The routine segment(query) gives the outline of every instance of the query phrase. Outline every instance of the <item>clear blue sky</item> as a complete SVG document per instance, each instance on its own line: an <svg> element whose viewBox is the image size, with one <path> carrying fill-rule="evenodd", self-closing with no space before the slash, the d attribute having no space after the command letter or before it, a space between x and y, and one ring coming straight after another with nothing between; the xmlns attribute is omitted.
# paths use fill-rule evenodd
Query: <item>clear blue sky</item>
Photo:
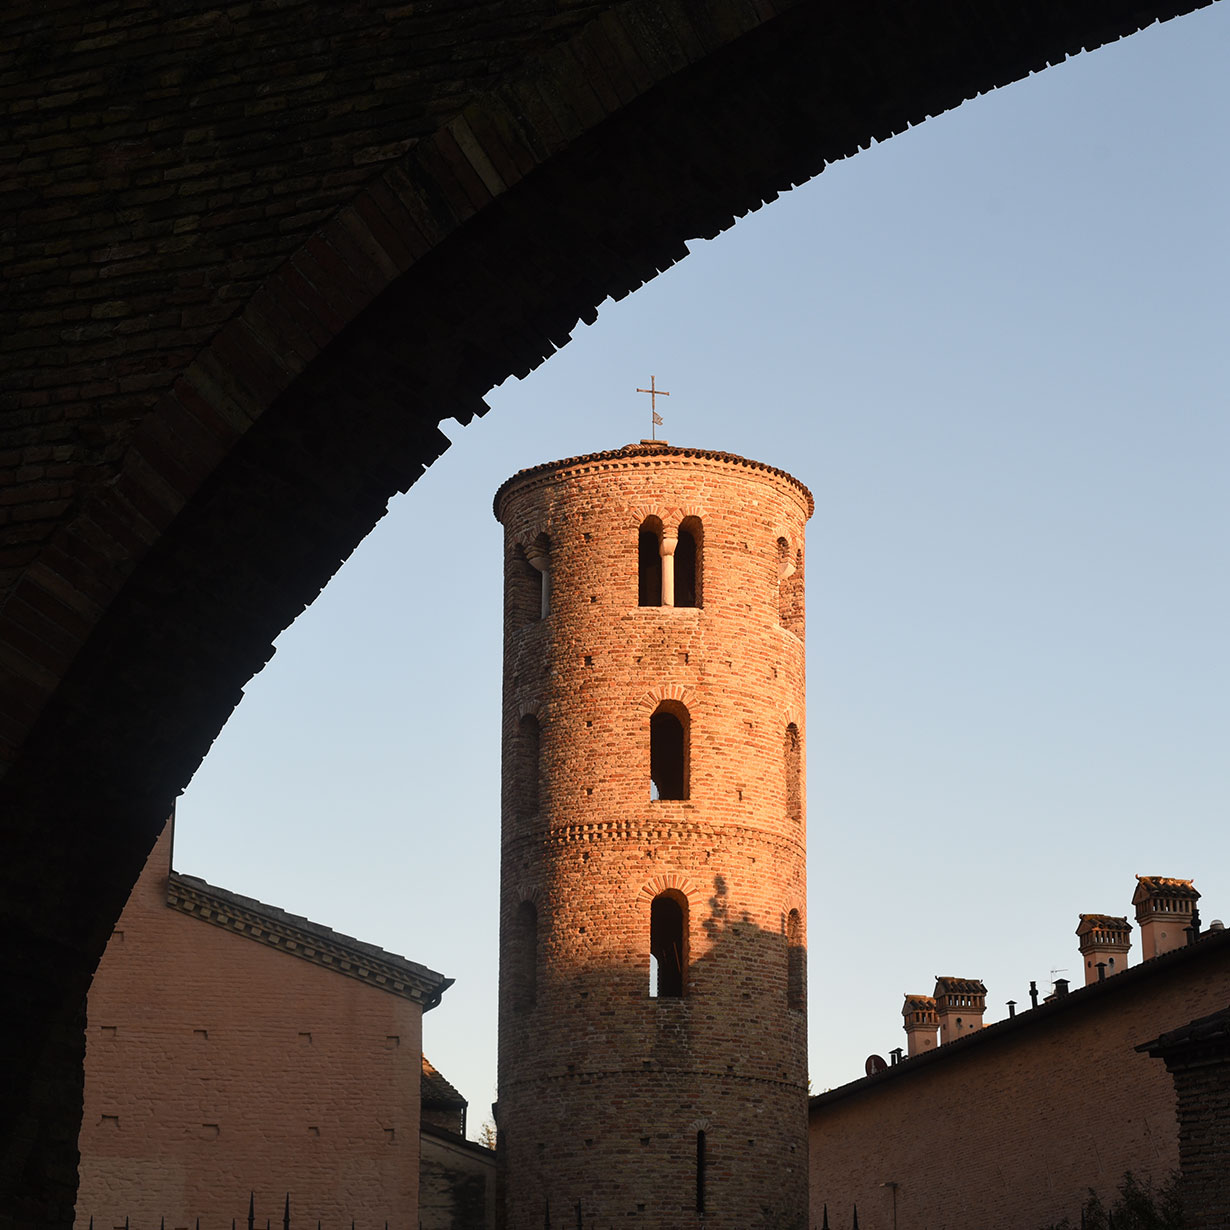
<svg viewBox="0 0 1230 1230"><path fill-rule="evenodd" d="M748 218L628 299L612 305L532 377L494 391L490 415L467 428L446 424L455 445L389 513L310 610L285 634L180 803L176 866L401 953L457 979L423 1026L427 1055L470 1100L476 1128L495 1094L502 534L490 511L494 488L523 465L621 445L648 433L648 402L633 391L653 374L666 390L664 435L674 443L734 451L790 470L814 490L817 508L808 533L810 1071L817 1091L861 1076L865 1056L904 1044L899 1013L904 991L930 993L936 973L984 979L991 1021L1058 968L1080 981L1074 933L1079 912L1129 913L1135 873L1191 876L1204 894L1204 918L1230 918L1230 711L1228 537L1230 514L1228 159L1230 7L1220 3L974 101L842 163Z"/></svg>

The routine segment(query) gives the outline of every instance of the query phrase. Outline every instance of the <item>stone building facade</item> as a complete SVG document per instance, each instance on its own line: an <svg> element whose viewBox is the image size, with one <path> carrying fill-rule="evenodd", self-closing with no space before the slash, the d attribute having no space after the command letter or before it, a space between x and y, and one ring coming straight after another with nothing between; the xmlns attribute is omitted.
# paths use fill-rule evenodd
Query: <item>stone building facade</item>
<svg viewBox="0 0 1230 1230"><path fill-rule="evenodd" d="M546 1217L661 1229L807 1225L804 747L804 526L814 508L809 491L786 473L733 455L643 441L637 445L534 467L507 480L495 497L495 514L505 527L505 621L498 1118L508 1230L542 1226Z"/></svg>
<svg viewBox="0 0 1230 1230"><path fill-rule="evenodd" d="M167 824L119 920L89 992L76 1228L88 1227L228 1225L246 1215L251 1192L259 1219L280 1219L289 1193L293 1224L418 1225L422 1016L452 982L430 969L297 916L171 870L173 822Z"/></svg>

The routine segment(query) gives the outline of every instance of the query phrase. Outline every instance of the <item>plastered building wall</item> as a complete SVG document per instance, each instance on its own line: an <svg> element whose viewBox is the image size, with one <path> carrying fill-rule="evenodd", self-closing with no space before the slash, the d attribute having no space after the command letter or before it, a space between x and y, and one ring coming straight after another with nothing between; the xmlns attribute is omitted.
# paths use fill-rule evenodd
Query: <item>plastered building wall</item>
<svg viewBox="0 0 1230 1230"><path fill-rule="evenodd" d="M415 1003L167 907L171 828L168 824L121 916L89 993L85 1091L76 1227L145 1226L217 1226L244 1219L253 1191L259 1219L279 1220L289 1191L294 1223L417 1225L421 1008Z"/></svg>
<svg viewBox="0 0 1230 1230"><path fill-rule="evenodd" d="M504 760L498 1118L510 1230L542 1226L546 1214L572 1225L579 1203L585 1224L671 1228L806 1225L805 925L803 531L813 505L807 489L783 472L725 454L673 448L659 442L538 467L512 478L496 496L496 514L505 526ZM638 602L638 532L648 521L666 535L689 523L700 538L697 606L651 606ZM686 909L684 994L650 996L651 910L663 893ZM687 716L687 798L651 798L651 718L664 704ZM549 597L546 616L526 583L526 557L535 546L548 555ZM527 971L525 919L536 920L535 952ZM795 734L793 776L786 765L789 729ZM703 1168L704 1212L698 1211L698 1171ZM676 598L688 588L677 571Z"/></svg>
<svg viewBox="0 0 1230 1230"><path fill-rule="evenodd" d="M810 1100L811 1209L816 1224L826 1203L833 1226L848 1225L856 1202L861 1230L898 1228L1028 1230L1068 1217L1076 1221L1090 1186L1110 1198L1127 1170L1161 1182L1179 1165L1175 1087L1163 1064L1135 1051L1136 1046L1230 1002L1230 932L1208 933L1194 947L1169 953L894 1067Z"/></svg>

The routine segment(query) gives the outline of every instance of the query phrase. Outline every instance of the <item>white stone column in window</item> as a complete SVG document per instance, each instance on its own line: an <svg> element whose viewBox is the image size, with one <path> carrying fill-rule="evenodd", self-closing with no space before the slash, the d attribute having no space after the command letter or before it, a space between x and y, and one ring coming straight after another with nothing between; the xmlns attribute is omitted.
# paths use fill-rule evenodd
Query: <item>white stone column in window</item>
<svg viewBox="0 0 1230 1230"><path fill-rule="evenodd" d="M660 542L660 550L662 569L662 605L673 607L675 603L674 584L674 555L678 542L678 531L664 527Z"/></svg>

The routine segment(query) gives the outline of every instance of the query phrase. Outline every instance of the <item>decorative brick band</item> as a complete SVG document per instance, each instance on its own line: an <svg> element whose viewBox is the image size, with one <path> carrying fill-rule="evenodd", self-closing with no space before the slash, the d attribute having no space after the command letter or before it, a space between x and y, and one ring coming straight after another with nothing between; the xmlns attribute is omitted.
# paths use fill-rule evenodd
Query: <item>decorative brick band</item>
<svg viewBox="0 0 1230 1230"><path fill-rule="evenodd" d="M444 991L455 981L416 963L259 902L217 889L198 879L172 872L168 881L167 901L168 907L264 945L421 1005L424 1012L437 1005Z"/></svg>
<svg viewBox="0 0 1230 1230"><path fill-rule="evenodd" d="M749 839L769 846L771 850L796 858L805 848L805 842L796 837L787 838L773 831L745 825L715 824L697 822L666 824L660 827L641 825L634 821L604 821L591 824L559 826L529 835L521 835L504 843L505 851L511 851L523 846L566 845L575 842L590 842L608 840L631 840L657 842L688 838L708 838L729 843L734 837Z"/></svg>

